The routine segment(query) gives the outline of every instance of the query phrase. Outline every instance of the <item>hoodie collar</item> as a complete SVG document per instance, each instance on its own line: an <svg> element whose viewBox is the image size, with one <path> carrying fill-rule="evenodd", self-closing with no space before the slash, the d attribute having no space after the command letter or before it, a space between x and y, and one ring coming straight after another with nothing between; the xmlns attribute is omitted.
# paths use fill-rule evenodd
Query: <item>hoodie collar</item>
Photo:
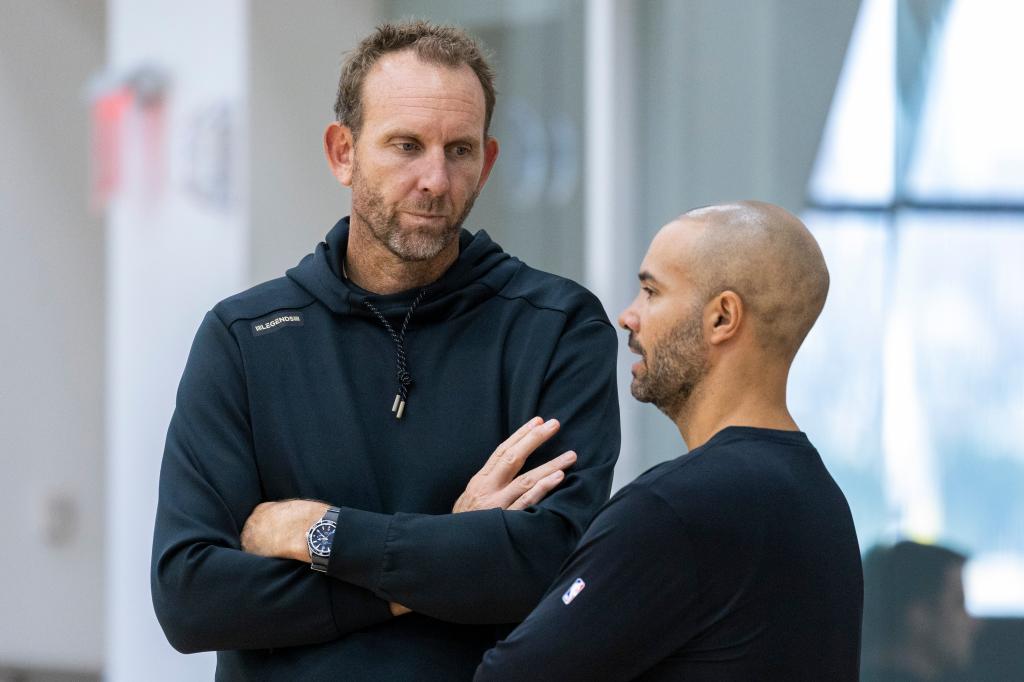
<svg viewBox="0 0 1024 682"><path fill-rule="evenodd" d="M507 254L482 229L474 235L463 229L459 237L459 255L455 263L436 281L429 286L429 290L417 307L415 318L417 322L438 321L451 318L475 307L501 290L522 263ZM361 302L367 298L389 319L401 319L422 287L392 294L378 295L363 290L341 274L341 267L347 248L349 229L349 217L345 217L334 226L313 253L303 258L299 264L287 271L287 276L312 294L329 309L338 314L371 317L370 313Z"/></svg>

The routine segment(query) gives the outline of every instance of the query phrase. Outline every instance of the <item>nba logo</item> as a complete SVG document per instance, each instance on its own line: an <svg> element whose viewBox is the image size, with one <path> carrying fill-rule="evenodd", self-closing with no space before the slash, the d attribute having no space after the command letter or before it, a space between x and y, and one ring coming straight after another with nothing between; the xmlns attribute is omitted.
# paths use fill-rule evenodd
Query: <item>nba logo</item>
<svg viewBox="0 0 1024 682"><path fill-rule="evenodd" d="M585 583L581 578L577 578L563 595L561 599L565 605L570 604L585 587Z"/></svg>

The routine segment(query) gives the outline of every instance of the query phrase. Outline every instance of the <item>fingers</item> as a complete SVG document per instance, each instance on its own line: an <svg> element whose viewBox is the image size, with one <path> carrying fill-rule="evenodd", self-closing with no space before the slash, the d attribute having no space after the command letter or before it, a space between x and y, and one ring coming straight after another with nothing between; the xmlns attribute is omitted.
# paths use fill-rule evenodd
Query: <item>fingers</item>
<svg viewBox="0 0 1024 682"><path fill-rule="evenodd" d="M490 473L495 478L498 485L503 485L513 479L519 472L526 460L537 448L556 434L560 427L558 420L551 419L542 424L534 427L526 432L517 442L506 449L496 460Z"/></svg>
<svg viewBox="0 0 1024 682"><path fill-rule="evenodd" d="M547 494L561 483L564 479L565 474L562 470L558 470L540 479L529 491L521 496L507 508L510 510L523 510L531 506L539 503Z"/></svg>
<svg viewBox="0 0 1024 682"><path fill-rule="evenodd" d="M575 464L577 457L574 451L568 451L558 457L535 468L517 477L504 488L499 494L501 507L507 509L523 509L542 500L553 488L560 484L564 476L564 470Z"/></svg>
<svg viewBox="0 0 1024 682"><path fill-rule="evenodd" d="M567 469L575 463L577 459L577 454L573 451L568 451L555 458L538 466L523 474L519 478L538 480L551 474L557 471L563 471Z"/></svg>
<svg viewBox="0 0 1024 682"><path fill-rule="evenodd" d="M516 444L528 433L533 429L544 422L540 417L534 417L523 425L507 439L499 445L485 463L479 474L487 476L508 449Z"/></svg>
<svg viewBox="0 0 1024 682"><path fill-rule="evenodd" d="M562 474L552 475L572 465L576 459L576 454L570 451L551 461L541 465L517 478L518 473L527 459L541 445L557 433L561 425L555 418L543 423L538 416L527 422L508 438L494 451L480 471L472 477L453 507L453 513L488 508L499 508L508 509L513 504L518 504L517 509L522 509L543 499L561 480Z"/></svg>
<svg viewBox="0 0 1024 682"><path fill-rule="evenodd" d="M553 489L564 479L564 474L560 469L541 479L526 493L521 496L507 508L510 510L523 510L530 506L538 503Z"/></svg>

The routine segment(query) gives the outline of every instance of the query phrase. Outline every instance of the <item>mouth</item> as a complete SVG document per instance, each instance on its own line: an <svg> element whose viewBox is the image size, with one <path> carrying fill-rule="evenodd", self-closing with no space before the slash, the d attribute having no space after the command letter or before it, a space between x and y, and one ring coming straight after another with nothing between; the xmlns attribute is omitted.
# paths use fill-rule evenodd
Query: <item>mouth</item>
<svg viewBox="0 0 1024 682"><path fill-rule="evenodd" d="M646 360L645 355L640 345L636 342L631 335L627 344L630 351L635 354L639 355L640 359L633 364L631 368L633 375L635 376L639 370L645 366Z"/></svg>
<svg viewBox="0 0 1024 682"><path fill-rule="evenodd" d="M643 350L639 343L636 341L634 336L631 333L628 338L627 345L630 351L642 357L645 355Z"/></svg>
<svg viewBox="0 0 1024 682"><path fill-rule="evenodd" d="M405 214L414 218L426 221L435 221L444 220L448 217L444 214L434 214L406 211Z"/></svg>

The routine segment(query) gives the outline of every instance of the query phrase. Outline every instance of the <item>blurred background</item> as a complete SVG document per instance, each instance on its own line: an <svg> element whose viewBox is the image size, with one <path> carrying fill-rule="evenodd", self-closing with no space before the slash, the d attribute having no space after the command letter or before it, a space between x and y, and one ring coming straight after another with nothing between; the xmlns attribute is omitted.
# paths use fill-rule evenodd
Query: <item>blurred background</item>
<svg viewBox="0 0 1024 682"><path fill-rule="evenodd" d="M582 281L599 295L613 319L634 295L637 267L656 229L690 206L753 197L783 205L803 217L822 244L833 277L829 302L796 361L790 387L790 405L849 499L863 551L903 538L953 547L967 557L962 572L967 611L980 622L965 680L1024 680L1024 186L1024 90L1021 86L1023 3L1009 0L523 0L504 2L448 0L216 0L0 0L0 287L15 296L0 324L0 680L212 680L213 654L180 656L165 642L151 609L148 568L159 464L175 391L195 329L207 309L230 294L279 275L310 251L348 207L348 194L331 178L321 152L321 136L332 115L340 59L376 22L411 17L463 24L490 48L500 80L493 128L502 156L466 227L486 230L506 249L534 266ZM652 408L628 397L628 355L623 342L620 373L624 440L615 487L684 450L674 425Z"/></svg>

